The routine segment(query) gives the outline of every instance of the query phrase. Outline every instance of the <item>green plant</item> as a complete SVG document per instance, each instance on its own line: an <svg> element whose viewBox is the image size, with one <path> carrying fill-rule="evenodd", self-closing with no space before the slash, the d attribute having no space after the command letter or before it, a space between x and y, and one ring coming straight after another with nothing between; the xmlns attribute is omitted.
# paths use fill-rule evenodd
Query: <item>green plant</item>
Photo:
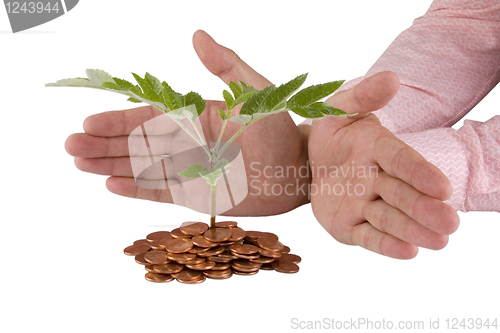
<svg viewBox="0 0 500 333"><path fill-rule="evenodd" d="M176 122L193 140L203 148L207 155L211 166L211 170L200 164L191 165L179 173L180 176L193 178L204 177L211 189L211 228L215 227L216 195L216 183L228 170L230 166L229 162L221 157L227 148L246 128L260 119L281 112L291 111L305 118L320 118L324 116L344 116L345 112L319 100L327 97L340 87L344 81L336 81L307 87L294 94L302 85L307 78L307 74L301 75L278 87L272 86L259 90L240 81L239 83L229 82L229 90L223 90L223 96L227 107L227 111L219 109L218 112L223 122L215 147L209 147L204 137L195 124L196 118L200 116L205 109L206 103L198 93L192 92L183 95L175 91L166 83L147 73L144 78L132 73L138 85L135 85L128 81L114 77L101 70L90 69L86 71L87 78L77 78L60 80L55 83L50 83L45 86L84 87L110 91L128 96L128 100L135 103L146 103L164 112ZM226 142L222 144L221 140L228 121L232 121L241 125L240 129ZM194 132L187 129L181 121L186 118L193 124ZM242 104L239 114L233 114L234 109Z"/></svg>

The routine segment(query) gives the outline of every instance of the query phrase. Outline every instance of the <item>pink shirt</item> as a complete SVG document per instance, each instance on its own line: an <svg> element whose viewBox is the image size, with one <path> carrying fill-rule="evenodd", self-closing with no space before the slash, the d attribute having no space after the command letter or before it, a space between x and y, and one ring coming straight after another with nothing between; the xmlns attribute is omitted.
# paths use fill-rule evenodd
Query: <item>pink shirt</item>
<svg viewBox="0 0 500 333"><path fill-rule="evenodd" d="M447 203L457 210L465 211L476 210L500 211L500 116L496 116L484 123L466 120L464 126L458 130L449 128L465 115L500 81L500 0L435 0L425 15L415 20L411 27L400 34L368 72L365 76L370 76L378 72L390 70L398 74L401 83L399 92L389 105L375 113L384 126L442 170L452 183L453 193ZM358 78L343 85L339 91L351 88L364 78Z"/></svg>

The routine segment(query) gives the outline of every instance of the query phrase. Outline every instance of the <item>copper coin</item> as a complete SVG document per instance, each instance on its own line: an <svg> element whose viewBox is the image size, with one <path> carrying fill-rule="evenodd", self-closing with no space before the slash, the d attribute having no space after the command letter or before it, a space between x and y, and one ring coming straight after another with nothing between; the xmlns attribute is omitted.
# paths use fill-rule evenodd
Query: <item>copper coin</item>
<svg viewBox="0 0 500 333"><path fill-rule="evenodd" d="M191 280L184 280L177 278L176 280L179 282L186 284L198 284L204 282L206 280L206 276L203 274L201 274L199 278Z"/></svg>
<svg viewBox="0 0 500 333"><path fill-rule="evenodd" d="M220 222L216 222L215 225L216 227L225 228L232 228L237 227L237 222L235 221L222 221Z"/></svg>
<svg viewBox="0 0 500 333"><path fill-rule="evenodd" d="M160 245L159 241L157 240L153 240L155 241L150 241L149 244L153 250L165 250L165 247Z"/></svg>
<svg viewBox="0 0 500 333"><path fill-rule="evenodd" d="M190 236L185 234L179 229L181 228L175 228L177 229L173 229L170 233L172 237L177 239L182 238L189 239L192 237Z"/></svg>
<svg viewBox="0 0 500 333"><path fill-rule="evenodd" d="M166 242L166 249L168 252L175 253L183 253L188 251L193 247L193 243L190 239L178 238L177 239L173 239Z"/></svg>
<svg viewBox="0 0 500 333"><path fill-rule="evenodd" d="M199 247L208 248L212 247L219 246L219 244L215 242L211 242L206 239L201 235L197 235L199 236L194 236L192 239L193 244L194 244Z"/></svg>
<svg viewBox="0 0 500 333"><path fill-rule="evenodd" d="M230 239L232 235L232 231L230 229L222 228L213 228L215 229L210 229L208 230L203 234L205 238L209 241L218 243L226 241Z"/></svg>
<svg viewBox="0 0 500 333"><path fill-rule="evenodd" d="M224 270L215 270L203 271L203 274L209 278L214 279L226 279L231 277L232 275L232 270L230 269L226 269Z"/></svg>
<svg viewBox="0 0 500 333"><path fill-rule="evenodd" d="M184 280L182 281L189 280L193 280L199 278L202 274L200 271L192 270L188 268L184 268L181 272L177 273L173 273L172 275L174 278Z"/></svg>
<svg viewBox="0 0 500 333"><path fill-rule="evenodd" d="M225 250L225 248L221 246L217 247L211 248L209 250L198 253L198 256L205 257L215 256L220 254L224 252Z"/></svg>
<svg viewBox="0 0 500 333"><path fill-rule="evenodd" d="M274 269L271 263L266 263L262 264L262 265L260 269L263 270L274 270Z"/></svg>
<svg viewBox="0 0 500 333"><path fill-rule="evenodd" d="M230 260L237 259L237 258L234 254L229 251L226 251L222 253L217 256L221 258L226 258Z"/></svg>
<svg viewBox="0 0 500 333"><path fill-rule="evenodd" d="M149 282L162 283L169 282L173 280L173 276L172 278L169 274L161 274L148 272L145 276L146 280L151 281Z"/></svg>
<svg viewBox="0 0 500 333"><path fill-rule="evenodd" d="M262 263L260 264L270 263L274 261L276 259L269 257L261 256L258 258L254 259L250 259L251 262Z"/></svg>
<svg viewBox="0 0 500 333"><path fill-rule="evenodd" d="M232 267L236 267L250 271L251 270L260 268L261 264L257 263L251 262L248 260L240 259L236 259L231 262Z"/></svg>
<svg viewBox="0 0 500 333"><path fill-rule="evenodd" d="M188 264L186 264L186 267L190 269L197 270L209 270L215 267L216 263L212 261L208 260L205 261L199 264L194 265Z"/></svg>
<svg viewBox="0 0 500 333"><path fill-rule="evenodd" d="M149 251L151 252L147 252L144 256L145 261L146 261L151 264L156 265L161 265L169 263L170 261L167 257L167 252L163 251Z"/></svg>
<svg viewBox="0 0 500 333"><path fill-rule="evenodd" d="M159 246L164 249L165 249L166 245L166 242L170 240L175 239L175 238L170 235L158 241L156 242L158 242L158 246Z"/></svg>
<svg viewBox="0 0 500 333"><path fill-rule="evenodd" d="M209 257L207 257L207 259L213 261L217 263L228 263L233 260L232 259L227 257L213 256Z"/></svg>
<svg viewBox="0 0 500 333"><path fill-rule="evenodd" d="M238 227L235 227L231 228L232 235L230 239L227 241L231 242L235 242L244 239L246 235L246 232L242 229Z"/></svg>
<svg viewBox="0 0 500 333"><path fill-rule="evenodd" d="M190 253L198 254L199 253L204 252L210 249L211 248L206 247L205 249L205 247L201 247L197 246L194 245L192 249L187 252ZM215 242L214 244L216 244Z"/></svg>
<svg viewBox="0 0 500 333"><path fill-rule="evenodd" d="M148 264L144 266L146 271L154 273L156 273L154 269L154 265L150 264Z"/></svg>
<svg viewBox="0 0 500 333"><path fill-rule="evenodd" d="M231 265L229 263L217 262L216 262L214 267L210 270L215 271L230 269Z"/></svg>
<svg viewBox="0 0 500 333"><path fill-rule="evenodd" d="M276 240L268 238L264 238L260 237L255 241L258 246L264 249L271 251L281 251L283 248L283 244L280 242Z"/></svg>
<svg viewBox="0 0 500 333"><path fill-rule="evenodd" d="M187 261L195 259L197 257L196 254L186 253L167 253L167 258L171 260L176 261L180 260Z"/></svg>
<svg viewBox="0 0 500 333"><path fill-rule="evenodd" d="M145 253L140 253L135 256L135 261L139 264L144 265L149 264L144 258Z"/></svg>
<svg viewBox="0 0 500 333"><path fill-rule="evenodd" d="M280 258L283 254L282 252L278 251L271 251L260 248L259 250L259 254L263 256L274 258Z"/></svg>
<svg viewBox="0 0 500 333"><path fill-rule="evenodd" d="M271 264L276 271L284 273L297 273L299 270L299 266L296 264L290 261L284 261L280 258L272 262Z"/></svg>
<svg viewBox="0 0 500 333"><path fill-rule="evenodd" d="M246 231L246 235L245 240L252 242L253 241L260 237L263 238L270 238L276 240L278 240L278 236L275 235L275 234L267 232L255 231Z"/></svg>
<svg viewBox="0 0 500 333"><path fill-rule="evenodd" d="M189 264L194 265L203 263L207 259L203 257L196 257L195 259L191 260L178 260L177 262L181 264Z"/></svg>
<svg viewBox="0 0 500 333"><path fill-rule="evenodd" d="M234 252L231 252L238 258L246 259L250 260L253 259L257 259L261 256L260 255L259 253L248 255L239 254Z"/></svg>
<svg viewBox="0 0 500 333"><path fill-rule="evenodd" d="M280 251L283 253L288 253L290 252L290 248L287 246L283 246L282 250Z"/></svg>
<svg viewBox="0 0 500 333"><path fill-rule="evenodd" d="M154 232L147 235L146 238L149 241L158 241L166 237L170 236L170 232L168 231L156 231L158 232Z"/></svg>
<svg viewBox="0 0 500 333"><path fill-rule="evenodd" d="M170 262L170 263L162 265L153 265L153 270L158 273L167 274L173 274L181 272L183 270L184 266L180 264L172 262Z"/></svg>
<svg viewBox="0 0 500 333"><path fill-rule="evenodd" d="M179 229L180 229L183 234L191 236L202 235L209 228L207 224L200 222L184 222Z"/></svg>
<svg viewBox="0 0 500 333"><path fill-rule="evenodd" d="M234 253L246 255L257 253L259 250L259 248L253 245L249 244L235 244L230 246L230 250Z"/></svg>
<svg viewBox="0 0 500 333"><path fill-rule="evenodd" d="M248 272L258 271L260 269L260 265L256 268L245 268L233 265L231 266L233 271Z"/></svg>
<svg viewBox="0 0 500 333"><path fill-rule="evenodd" d="M236 243L237 242L231 241L224 241L226 242L217 243L221 246L229 247L230 246Z"/></svg>
<svg viewBox="0 0 500 333"><path fill-rule="evenodd" d="M145 244L149 245L149 241L146 239L140 239L138 240L137 240L133 243L134 245L137 244Z"/></svg>
<svg viewBox="0 0 500 333"><path fill-rule="evenodd" d="M151 249L151 248L149 245L141 243L139 243L127 247L124 249L124 253L127 255L134 256L141 253L144 253Z"/></svg>
<svg viewBox="0 0 500 333"><path fill-rule="evenodd" d="M245 272L234 270L233 271L234 274L246 276L253 275L257 274L259 271L260 270L256 270L251 272Z"/></svg>
<svg viewBox="0 0 500 333"><path fill-rule="evenodd" d="M301 262L301 257L297 255L293 254L283 254L280 260L285 261L289 261L297 264Z"/></svg>

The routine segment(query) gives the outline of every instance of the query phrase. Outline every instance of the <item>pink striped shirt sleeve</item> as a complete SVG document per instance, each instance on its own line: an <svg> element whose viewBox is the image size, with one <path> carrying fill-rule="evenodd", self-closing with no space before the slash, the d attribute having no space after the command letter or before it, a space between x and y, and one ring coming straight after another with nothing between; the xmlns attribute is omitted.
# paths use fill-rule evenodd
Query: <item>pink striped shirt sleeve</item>
<svg viewBox="0 0 500 333"><path fill-rule="evenodd" d="M463 127L457 130L449 128L472 109L500 80L500 0L435 0L425 15L415 20L412 26L400 34L368 72L367 77L379 72L389 70L398 74L401 83L398 95L384 108L375 112L382 124L444 172L451 181L454 191L447 203L457 210L465 211L476 210L500 211L500 116L496 116L484 123L466 120ZM351 88L364 78L358 78L346 83L339 91Z"/></svg>

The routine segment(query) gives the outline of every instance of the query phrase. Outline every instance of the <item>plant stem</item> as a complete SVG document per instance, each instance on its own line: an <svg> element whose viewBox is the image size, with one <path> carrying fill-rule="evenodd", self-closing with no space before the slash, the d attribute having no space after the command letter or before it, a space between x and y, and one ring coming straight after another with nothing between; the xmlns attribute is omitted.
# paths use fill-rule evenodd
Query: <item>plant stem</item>
<svg viewBox="0 0 500 333"><path fill-rule="evenodd" d="M224 144L224 145L217 153L218 158L219 160L223 153L226 149L227 149L230 144L231 143L244 131L249 124L247 124L243 126Z"/></svg>
<svg viewBox="0 0 500 333"><path fill-rule="evenodd" d="M226 124L227 126L228 119L224 120L218 137L215 148L215 151L217 151L220 145L220 143L222 139L223 134L225 130Z"/></svg>
<svg viewBox="0 0 500 333"><path fill-rule="evenodd" d="M211 211L210 224L210 228L213 229L215 228L216 207L216 191L217 187L215 186L211 186Z"/></svg>

